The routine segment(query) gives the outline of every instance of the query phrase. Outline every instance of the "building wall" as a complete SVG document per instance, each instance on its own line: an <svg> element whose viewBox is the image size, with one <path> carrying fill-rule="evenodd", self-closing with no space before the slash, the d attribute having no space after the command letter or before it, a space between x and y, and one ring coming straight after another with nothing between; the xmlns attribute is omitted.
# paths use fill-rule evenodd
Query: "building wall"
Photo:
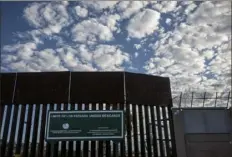
<svg viewBox="0 0 232 157"><path fill-rule="evenodd" d="M221 108L187 108L185 109L173 109L174 125L176 140L178 157L228 157L232 156L232 118L231 111L227 109Z"/></svg>

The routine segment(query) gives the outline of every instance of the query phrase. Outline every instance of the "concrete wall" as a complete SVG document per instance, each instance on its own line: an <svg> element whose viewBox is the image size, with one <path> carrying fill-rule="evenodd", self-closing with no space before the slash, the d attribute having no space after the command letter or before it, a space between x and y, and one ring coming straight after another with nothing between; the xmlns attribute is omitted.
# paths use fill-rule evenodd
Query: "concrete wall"
<svg viewBox="0 0 232 157"><path fill-rule="evenodd" d="M177 149L178 157L232 157L232 116L231 111L223 108L191 108L187 109L173 109L174 126L175 132Z"/></svg>
<svg viewBox="0 0 232 157"><path fill-rule="evenodd" d="M229 134L189 134L185 136L186 144L187 151L188 157L232 157L232 145L230 142L231 138Z"/></svg>

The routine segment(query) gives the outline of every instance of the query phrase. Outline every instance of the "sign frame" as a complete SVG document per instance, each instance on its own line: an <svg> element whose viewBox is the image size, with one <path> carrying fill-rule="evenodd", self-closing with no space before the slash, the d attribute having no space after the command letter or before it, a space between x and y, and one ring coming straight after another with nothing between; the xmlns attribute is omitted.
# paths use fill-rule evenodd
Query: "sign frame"
<svg viewBox="0 0 232 157"><path fill-rule="evenodd" d="M49 142L62 141L95 141L93 140L101 141L105 141L110 140L117 141L124 140L125 134L125 115L124 110L59 110L61 111L55 110L49 110L48 109L47 114L45 129L45 140ZM49 132L48 134L50 122L50 117L51 113L82 113L80 114L87 113L120 113L121 115L121 135L119 136L97 136L91 137L93 136L77 137L49 137Z"/></svg>

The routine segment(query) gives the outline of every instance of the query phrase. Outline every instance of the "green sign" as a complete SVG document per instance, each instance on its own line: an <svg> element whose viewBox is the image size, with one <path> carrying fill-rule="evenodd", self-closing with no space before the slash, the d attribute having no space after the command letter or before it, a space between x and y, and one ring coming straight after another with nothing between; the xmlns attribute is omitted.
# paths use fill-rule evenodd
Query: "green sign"
<svg viewBox="0 0 232 157"><path fill-rule="evenodd" d="M46 138L48 141L73 140L109 140L124 139L124 118L123 111L118 110L112 111L101 111L49 111L48 114L46 128Z"/></svg>

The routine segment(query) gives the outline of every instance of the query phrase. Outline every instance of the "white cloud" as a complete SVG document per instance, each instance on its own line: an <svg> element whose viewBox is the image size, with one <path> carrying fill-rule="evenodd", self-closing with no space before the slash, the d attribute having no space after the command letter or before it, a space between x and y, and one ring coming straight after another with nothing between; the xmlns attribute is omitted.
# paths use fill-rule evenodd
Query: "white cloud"
<svg viewBox="0 0 232 157"><path fill-rule="evenodd" d="M92 58L92 56L91 52L87 49L85 45L80 45L79 50L80 53L79 54L80 59L84 62L91 62Z"/></svg>
<svg viewBox="0 0 232 157"><path fill-rule="evenodd" d="M127 1L123 1L121 2L116 6L118 7L116 7L119 12L119 15L120 13L122 19L128 18L132 16L134 14L138 12L148 4L148 2L146 1L131 1L133 2Z"/></svg>
<svg viewBox="0 0 232 157"><path fill-rule="evenodd" d="M166 24L170 25L171 23L171 19L169 18L167 18L165 22Z"/></svg>
<svg viewBox="0 0 232 157"><path fill-rule="evenodd" d="M45 49L36 54L38 58L38 61L34 61L36 62L41 66L44 68L49 69L53 69L61 64L61 62L59 56L58 57L56 51L52 50L54 49ZM46 67L44 66L42 65L46 65Z"/></svg>
<svg viewBox="0 0 232 157"><path fill-rule="evenodd" d="M134 44L134 46L137 50L141 48L142 47L141 44Z"/></svg>
<svg viewBox="0 0 232 157"><path fill-rule="evenodd" d="M37 49L36 44L32 43L26 43L24 44L18 44L10 46L11 45L4 46L3 50L4 52L2 56L2 63L3 63L2 67L5 68L6 65L11 71L26 71L30 72L35 71L57 71L68 70L62 66L59 57L57 56L55 51L51 49L46 49L39 51Z"/></svg>
<svg viewBox="0 0 232 157"><path fill-rule="evenodd" d="M139 54L140 53L136 52L134 54L135 58L137 58Z"/></svg>
<svg viewBox="0 0 232 157"><path fill-rule="evenodd" d="M231 2L227 1L213 2L208 1L203 3L199 6L199 7L194 13L189 15L187 20L188 24L190 24L198 27L199 26L204 26L212 32L214 37L219 39L226 35L231 36Z"/></svg>
<svg viewBox="0 0 232 157"><path fill-rule="evenodd" d="M220 79L227 79L222 76L225 74L231 73L231 57L228 56L231 56L231 44L232 43L228 42L223 44L218 48L218 52L214 59L209 63L209 67L206 68L212 73L215 74L219 77L223 77L223 78ZM231 77L230 78L231 80Z"/></svg>
<svg viewBox="0 0 232 157"><path fill-rule="evenodd" d="M129 62L129 58L128 54L125 53L121 51L118 47L109 45L98 45L94 52L93 53L93 60L94 62L100 70L123 70L122 64L125 62Z"/></svg>
<svg viewBox="0 0 232 157"><path fill-rule="evenodd" d="M94 49L90 49L85 45L81 45L77 48L61 48L57 51L60 53L61 57L64 62L66 67L73 69L78 69L90 71L98 70L102 71L119 70L123 70L123 68L122 64L125 62L129 62L129 55L126 53L120 50L121 49L117 46L107 45L99 45Z"/></svg>
<svg viewBox="0 0 232 157"><path fill-rule="evenodd" d="M29 23L30 24L37 28L40 27L44 26L45 24L43 17L41 17L40 12L39 12L42 7L44 7L45 3L33 3L30 5L26 8L25 8L24 12L24 16L27 20Z"/></svg>
<svg viewBox="0 0 232 157"><path fill-rule="evenodd" d="M61 48L57 49L57 51L59 54L60 59L63 61L63 66L67 68L68 69L72 70L85 71L93 71L96 69L94 68L93 67L91 63L85 63L81 62L79 57L78 56L79 52L78 50L73 48L69 46L68 46Z"/></svg>
<svg viewBox="0 0 232 157"><path fill-rule="evenodd" d="M232 2L225 1L214 4L213 2L209 1L202 3L197 10L193 13L189 15L188 20L187 18L188 23L196 25L203 25L207 24L218 25L223 23L228 25L231 24L231 20L230 16L231 14L231 10L230 3Z"/></svg>
<svg viewBox="0 0 232 157"><path fill-rule="evenodd" d="M197 48L201 50L207 48L212 48L216 46L218 46L223 42L230 40L231 40L231 11L230 2L222 1L224 2L212 2L208 1L203 3L202 3L196 11L188 16L187 21L187 25L183 24L180 30L184 34L183 39L183 40L186 44L190 44Z"/></svg>
<svg viewBox="0 0 232 157"><path fill-rule="evenodd" d="M110 15L106 14L108 15L104 15L99 18L99 20L102 24L106 26L112 31L116 31L118 30L117 25L117 21L121 20L120 19L120 16L118 14L114 14Z"/></svg>
<svg viewBox="0 0 232 157"><path fill-rule="evenodd" d="M63 5L68 6L69 5L69 1L67 1L63 0L62 3Z"/></svg>
<svg viewBox="0 0 232 157"><path fill-rule="evenodd" d="M214 51L210 50L207 50L203 51L202 55L208 60L212 59L214 56Z"/></svg>
<svg viewBox="0 0 232 157"><path fill-rule="evenodd" d="M176 9L177 1L160 1L162 2L152 4L152 9L153 7L156 11L157 10L162 13L165 13L173 11Z"/></svg>
<svg viewBox="0 0 232 157"><path fill-rule="evenodd" d="M131 18L127 27L127 30L130 37L138 38L142 38L153 33L158 27L159 23L160 14L157 12L153 10L149 9L145 9L144 11L138 13L132 18Z"/></svg>
<svg viewBox="0 0 232 157"><path fill-rule="evenodd" d="M95 9L97 11L102 11L102 9L110 8L111 10L118 2L116 1L83 1L82 4L88 7Z"/></svg>
<svg viewBox="0 0 232 157"><path fill-rule="evenodd" d="M209 90L224 91L231 89L231 2L211 2L213 1L202 2L199 6L192 2L182 2L177 6L177 1L163 1L157 2L135 1L125 1L119 2L115 1L89 2L81 2L80 6L72 6L67 2L35 3L30 3L24 10L24 17L34 29L21 33L19 32L15 34L19 39L18 43L11 45L5 45L2 50L1 59L2 64L1 69L5 71L63 71L68 70L77 71L96 71L139 70L132 67L138 60L150 57L143 66L146 71L146 73L170 77L172 87L172 91L189 89L197 91ZM128 47L133 46L138 50L143 46L144 53L124 53L119 45L107 45L103 42L111 41L116 38L112 43L116 42L121 43L121 34L123 37L126 29L128 36L124 38ZM167 30L171 27L166 28L162 27L162 23L158 24L162 14L166 14L164 22L175 27L174 30ZM72 23L72 16L79 17L77 23L74 24L71 29L63 29ZM50 45L46 40L56 41L56 45ZM151 3L152 9L145 8ZM115 38L112 33L120 33ZM140 44L134 44L133 38L138 38L134 40ZM70 13L70 9L74 11L74 14ZM65 40L70 37L72 41ZM148 50L152 48L153 54ZM95 16L96 11L99 16ZM131 61L131 57L136 62ZM153 36L153 33L159 37ZM149 45L148 49L145 45Z"/></svg>
<svg viewBox="0 0 232 157"><path fill-rule="evenodd" d="M43 44L44 42L40 39L41 31L37 30L31 30L33 31L29 31L28 34L30 34L33 40L36 44Z"/></svg>
<svg viewBox="0 0 232 157"><path fill-rule="evenodd" d="M157 74L168 73L174 76L177 75L184 74L188 76L196 75L204 71L204 57L200 56L197 52L190 50L192 49L184 46L186 45L179 45L181 46L173 45L164 45L167 47L163 47L161 46L160 48L156 49L156 57L150 59L145 67L149 72L150 73Z"/></svg>
<svg viewBox="0 0 232 157"><path fill-rule="evenodd" d="M79 7L81 6L76 6L75 8L76 14L77 16L82 17L82 18L87 17L88 13L88 10L85 8Z"/></svg>
<svg viewBox="0 0 232 157"><path fill-rule="evenodd" d="M14 52L14 54L16 53L17 58L19 58L23 60L27 60L31 58L31 57L34 53L35 49L36 51L37 45L34 43L31 42L23 44L8 45L4 46L3 49L4 52L7 52L13 55Z"/></svg>
<svg viewBox="0 0 232 157"><path fill-rule="evenodd" d="M36 28L40 28L45 34L50 35L54 33L59 33L63 27L65 27L69 25L72 21L67 11L67 3L61 2L62 3L57 2L54 2L50 3L33 3L24 9L24 15L25 19L29 22L30 25Z"/></svg>
<svg viewBox="0 0 232 157"><path fill-rule="evenodd" d="M185 14L188 14L196 8L197 6L194 2L190 2L188 6L187 4L187 8L185 10Z"/></svg>
<svg viewBox="0 0 232 157"><path fill-rule="evenodd" d="M184 90L188 89L197 90L214 90L214 85L219 82L223 83L216 90L229 90L228 83L230 86L231 77L225 77L225 74L231 74L231 57L227 57L231 55L231 46L227 43L231 43L231 30L226 29L231 26L231 20L227 17L232 15L228 11L231 10L230 6L226 5L227 2L211 2L203 2L192 14L190 10L184 13L188 13L187 18L187 23L182 23L172 32L166 32L168 33L161 32L160 39L153 45L154 51L154 57L149 60L144 67L148 73L170 77L173 90ZM207 60L211 60L208 66ZM187 7L187 9L193 10L194 6L191 9Z"/></svg>
<svg viewBox="0 0 232 157"><path fill-rule="evenodd" d="M91 20L86 20L82 22L75 25L72 29L72 33L73 41L84 43L85 43L88 41L92 42L90 43L94 43L98 40L107 41L109 41L113 39L113 35L111 31L108 27L103 25L96 20L94 19L89 19Z"/></svg>

